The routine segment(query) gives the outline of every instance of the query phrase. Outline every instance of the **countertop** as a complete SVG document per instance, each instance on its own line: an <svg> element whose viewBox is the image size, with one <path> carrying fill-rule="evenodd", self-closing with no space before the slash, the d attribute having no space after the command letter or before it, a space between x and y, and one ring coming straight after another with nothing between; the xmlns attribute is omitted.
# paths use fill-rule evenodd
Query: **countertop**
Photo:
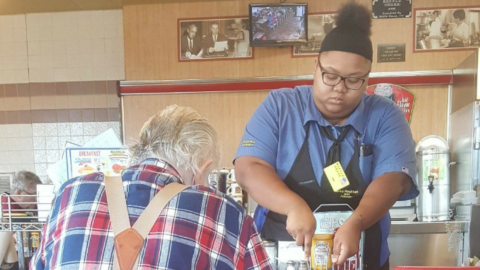
<svg viewBox="0 0 480 270"><path fill-rule="evenodd" d="M461 232L467 232L469 227L469 221L451 221L429 222L411 222L397 221L393 221L390 234L426 234L443 233L447 233L447 227L448 225L448 230L452 232L456 229Z"/></svg>

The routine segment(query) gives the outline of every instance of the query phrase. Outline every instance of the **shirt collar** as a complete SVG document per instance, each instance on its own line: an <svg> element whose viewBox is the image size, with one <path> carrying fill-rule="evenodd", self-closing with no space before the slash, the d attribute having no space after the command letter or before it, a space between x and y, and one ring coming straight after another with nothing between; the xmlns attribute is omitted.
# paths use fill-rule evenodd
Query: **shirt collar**
<svg viewBox="0 0 480 270"><path fill-rule="evenodd" d="M323 116L318 109L315 104L313 98L313 87L312 87L307 99L304 114L304 118L303 125L305 126L308 122L312 121L316 121L319 125L324 126L332 126ZM351 125L355 130L361 134L363 134L366 121L365 116L365 107L364 100L367 94L363 94L362 98L358 106L350 116L347 121L345 125Z"/></svg>
<svg viewBox="0 0 480 270"><path fill-rule="evenodd" d="M150 158L143 160L140 164L132 166L125 170L122 174L122 178L128 178L133 181L138 180L147 182L161 186L164 186L170 183L175 182L183 184L184 183L179 174L177 170L170 164L166 161L160 159L154 158Z"/></svg>

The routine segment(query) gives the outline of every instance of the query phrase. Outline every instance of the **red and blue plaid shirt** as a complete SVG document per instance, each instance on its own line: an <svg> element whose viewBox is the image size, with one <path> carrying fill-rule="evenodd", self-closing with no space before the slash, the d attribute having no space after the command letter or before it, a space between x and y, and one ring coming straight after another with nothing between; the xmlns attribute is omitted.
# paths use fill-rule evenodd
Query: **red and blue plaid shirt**
<svg viewBox="0 0 480 270"><path fill-rule="evenodd" d="M138 269L272 269L258 233L251 217L246 214L243 208L232 199L222 193L216 192L204 186L190 186L170 201L160 215L147 238L139 255ZM114 238L109 216L104 183L104 174L94 173L89 175L72 179L62 186L55 199L38 249L31 260L30 269L113 269ZM147 159L139 165L128 168L122 175L131 224L134 223L157 192L171 182L182 182L177 171L169 164L156 159Z"/></svg>

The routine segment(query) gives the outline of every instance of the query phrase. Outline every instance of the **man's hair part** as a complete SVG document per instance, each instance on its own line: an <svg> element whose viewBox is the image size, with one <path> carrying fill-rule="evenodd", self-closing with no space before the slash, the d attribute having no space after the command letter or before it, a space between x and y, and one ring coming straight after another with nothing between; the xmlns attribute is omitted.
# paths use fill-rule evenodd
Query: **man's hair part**
<svg viewBox="0 0 480 270"><path fill-rule="evenodd" d="M221 150L218 140L218 135L215 129L208 121L192 108L174 105L170 105L147 120L141 130L139 136L138 141L130 147L131 165L139 164L143 160L147 158L165 158L179 166L191 171L195 173L199 172L200 166L209 159L213 159L213 166L218 167L220 162Z"/></svg>

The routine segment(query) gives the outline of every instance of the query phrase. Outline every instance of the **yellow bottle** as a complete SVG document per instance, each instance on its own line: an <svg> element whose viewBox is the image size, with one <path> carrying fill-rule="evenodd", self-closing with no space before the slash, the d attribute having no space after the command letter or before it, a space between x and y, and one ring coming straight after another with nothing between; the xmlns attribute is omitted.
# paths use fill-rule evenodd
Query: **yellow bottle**
<svg viewBox="0 0 480 270"><path fill-rule="evenodd" d="M311 259L311 270L325 270L330 269L332 264L331 260L331 256L333 247L333 234L315 234L312 240Z"/></svg>

